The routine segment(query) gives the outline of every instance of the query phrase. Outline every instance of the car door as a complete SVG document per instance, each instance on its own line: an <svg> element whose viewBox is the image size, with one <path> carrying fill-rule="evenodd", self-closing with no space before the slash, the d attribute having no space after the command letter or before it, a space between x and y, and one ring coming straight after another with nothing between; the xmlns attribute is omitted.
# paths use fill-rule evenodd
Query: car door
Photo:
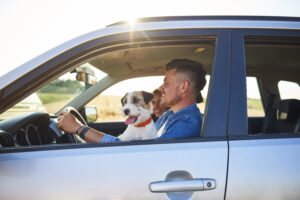
<svg viewBox="0 0 300 200"><path fill-rule="evenodd" d="M299 68L300 64L299 55L299 31L282 31L250 30L238 31L233 31L232 72L231 96L228 131L229 135L229 161L227 191L226 199L271 199L275 200L284 199L300 199L300 193L299 188L300 180L300 164L299 160L300 148L300 142L299 133L292 131L275 130L280 126L283 125L284 121L276 119L276 113L280 112L279 108L275 108L274 112L267 112L264 120L264 124L272 118L271 131L265 132L264 125L260 125L260 131L248 132L247 127L248 118L247 114L246 93L246 89L250 89L251 85L246 87L246 76L255 76L259 78L260 83L264 83L264 87L260 88L262 100L274 95L278 99L282 98L278 91L278 81L283 80L287 80L299 82ZM293 90L292 95L299 97L300 94ZM285 115L289 116L289 111ZM271 106L276 104L272 102ZM269 117L270 113L274 115Z"/></svg>
<svg viewBox="0 0 300 200"><path fill-rule="evenodd" d="M226 138L227 117L228 113L230 65L230 31L221 30L185 30L186 33L213 35L217 39L216 44L213 71L212 71L205 112L201 137L197 138L141 141L118 143L58 145L37 146L2 149L0 151L0 199L138 199L223 199L225 195L228 158L228 146Z"/></svg>

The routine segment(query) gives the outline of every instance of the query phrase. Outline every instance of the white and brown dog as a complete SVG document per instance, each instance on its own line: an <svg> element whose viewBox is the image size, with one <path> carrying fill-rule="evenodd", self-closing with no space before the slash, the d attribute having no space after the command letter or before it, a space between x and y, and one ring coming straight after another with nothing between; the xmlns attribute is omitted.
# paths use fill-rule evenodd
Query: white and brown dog
<svg viewBox="0 0 300 200"><path fill-rule="evenodd" d="M125 122L128 126L122 135L118 136L121 141L140 140L152 139L157 138L157 131L155 127L151 116L153 112L151 101L154 97L153 93L149 93L144 91L135 91L128 93L121 99L122 106L122 112L127 118Z"/></svg>

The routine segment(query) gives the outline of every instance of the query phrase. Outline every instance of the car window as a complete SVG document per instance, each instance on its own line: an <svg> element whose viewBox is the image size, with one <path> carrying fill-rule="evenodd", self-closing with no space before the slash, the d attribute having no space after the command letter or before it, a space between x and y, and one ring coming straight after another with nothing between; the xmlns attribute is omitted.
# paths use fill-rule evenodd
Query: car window
<svg viewBox="0 0 300 200"><path fill-rule="evenodd" d="M279 91L281 99L296 99L300 100L300 85L295 82L287 81L281 81L283 80L279 81L278 86Z"/></svg>
<svg viewBox="0 0 300 200"><path fill-rule="evenodd" d="M55 114L72 100L78 96L83 91L90 87L90 84L78 80L78 75L84 75L78 71L84 71L84 70L94 74L94 76L90 76L89 77L91 80L94 77L90 82L94 82L95 85L97 79L104 77L106 74L95 68L87 63L85 63L74 70L63 75L46 85L14 106L5 112L0 115L1 120L7 119L21 115L26 114L32 113L40 111L44 112L48 112L50 114Z"/></svg>
<svg viewBox="0 0 300 200"><path fill-rule="evenodd" d="M300 47L299 38L287 37L268 37L250 36L245 38L245 54L247 75L255 77L259 87L259 95L256 97L260 97L262 105L257 101L254 102L250 97L251 87L255 85L253 80L251 85L247 79L248 115L248 134L269 133L292 133L299 132L298 123L300 123L299 117L300 101L299 97L300 93L298 82L300 82L299 76L300 68L300 57L298 56L300 52ZM265 115L261 112L254 115L256 117L251 117L251 111L253 107L259 107L260 111L265 111Z"/></svg>
<svg viewBox="0 0 300 200"><path fill-rule="evenodd" d="M203 115L209 84L209 80L213 71L213 65L215 58L215 54L216 36L210 36L198 39L194 42L183 43L182 41L168 44L158 45L144 45L130 46L124 45L124 47L119 49L105 52L98 52L80 62L73 65L69 72L55 79L52 77L51 82L36 91L35 95L39 100L46 112L42 114L32 110L28 120L26 116L22 116L21 122L18 127L11 127L7 120L0 121L0 129L4 131L12 131L12 136L16 138L15 146L47 145L75 143L69 135L63 132L58 129L57 116L55 114L67 105L73 106L81 113L83 117L90 119L90 112L83 108L88 105L92 112L93 110L92 105L98 109L98 118L96 122L87 124L92 128L98 131L109 134L113 136L118 136L124 132L126 128L124 121L125 117L120 113L121 104L120 100L127 92L140 90L144 90L150 92L159 87L163 82L165 71L164 66L172 60L181 59L186 59L202 63L204 71L207 72L205 88L201 91L204 103L197 104ZM197 131L203 124L197 123L196 131L192 132L200 136L201 132ZM119 122L117 123L106 123L105 126L98 122ZM131 120L134 116L128 116L125 120Z"/></svg>
<svg viewBox="0 0 300 200"><path fill-rule="evenodd" d="M47 112L51 114L54 114L62 108L69 102L82 92L85 88L84 84L76 80L76 73L67 73L48 84L33 94L29 96L5 112L0 115L1 120L7 119L21 115L26 114L33 113L38 111L42 111Z"/></svg>
<svg viewBox="0 0 300 200"><path fill-rule="evenodd" d="M69 101L73 99L85 89L84 83L83 83L76 80L76 74L69 73L67 74L62 76L52 82L44 87L37 91L37 94L41 100L47 112L51 113L55 113L61 108L65 106Z"/></svg>
<svg viewBox="0 0 300 200"><path fill-rule="evenodd" d="M255 77L247 77L246 82L247 80L247 109L248 117L264 116L265 115L262 104L261 98L258 87L257 81Z"/></svg>

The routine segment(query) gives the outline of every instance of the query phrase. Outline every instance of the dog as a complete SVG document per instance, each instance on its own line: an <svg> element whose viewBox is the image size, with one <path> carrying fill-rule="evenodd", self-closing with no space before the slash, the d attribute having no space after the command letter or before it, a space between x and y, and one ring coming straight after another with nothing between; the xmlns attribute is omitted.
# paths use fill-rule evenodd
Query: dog
<svg viewBox="0 0 300 200"><path fill-rule="evenodd" d="M153 93L149 93L144 91L135 91L124 94L126 95L121 99L122 106L122 110L123 115L128 118L126 118L125 122L128 126L124 132L119 137L120 141L141 140L152 139L157 138L157 131L154 125L152 118L153 109L152 106L151 101L154 97Z"/></svg>

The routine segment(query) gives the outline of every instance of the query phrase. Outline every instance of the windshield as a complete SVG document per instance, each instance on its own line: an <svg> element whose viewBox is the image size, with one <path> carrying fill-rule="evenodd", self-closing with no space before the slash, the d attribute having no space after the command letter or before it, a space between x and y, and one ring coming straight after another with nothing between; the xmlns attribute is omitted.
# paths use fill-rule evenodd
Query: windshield
<svg viewBox="0 0 300 200"><path fill-rule="evenodd" d="M82 65L76 69L63 75L58 78L37 91L23 100L6 111L0 115L1 120L7 119L21 115L41 111L46 112L50 114L54 114L56 113L81 93L92 85L89 83L95 84L97 79L98 81L101 75L102 77L106 75L96 68L87 63ZM83 71L87 72L93 75L95 81L90 81L91 76L86 76L87 78L82 78L82 73Z"/></svg>

